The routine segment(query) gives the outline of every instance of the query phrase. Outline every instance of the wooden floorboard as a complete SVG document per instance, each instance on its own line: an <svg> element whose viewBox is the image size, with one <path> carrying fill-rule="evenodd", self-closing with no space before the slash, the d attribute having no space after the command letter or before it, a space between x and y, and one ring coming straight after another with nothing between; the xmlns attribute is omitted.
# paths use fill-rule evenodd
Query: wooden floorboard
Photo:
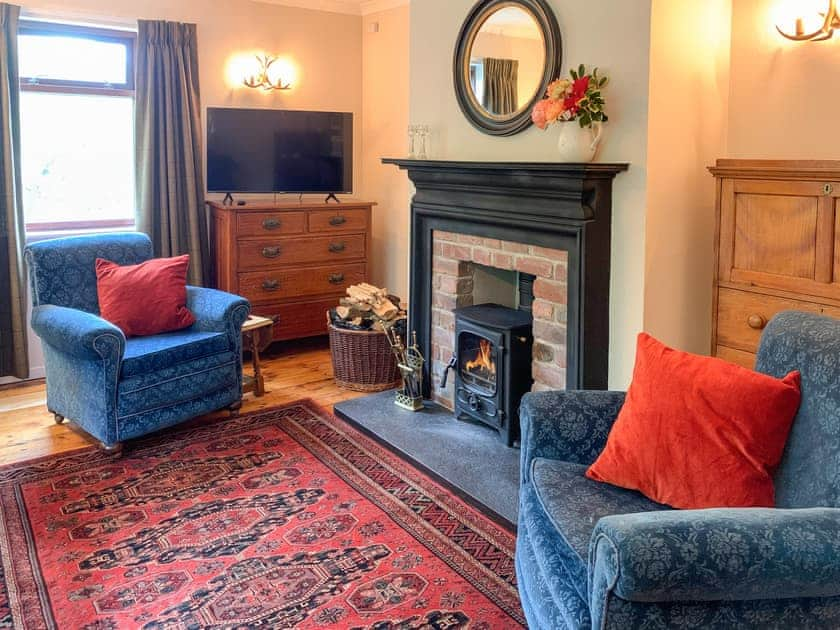
<svg viewBox="0 0 840 630"><path fill-rule="evenodd" d="M250 392L243 399L243 413L292 402L304 398L311 398L323 406L331 409L336 402L357 397L365 394L340 389L334 384L328 344L325 337L307 340L274 344L263 357L263 373L265 377L267 393L258 399ZM63 452L90 445L91 439L71 423L56 425L46 406L46 390L43 382L0 390L0 465Z"/></svg>

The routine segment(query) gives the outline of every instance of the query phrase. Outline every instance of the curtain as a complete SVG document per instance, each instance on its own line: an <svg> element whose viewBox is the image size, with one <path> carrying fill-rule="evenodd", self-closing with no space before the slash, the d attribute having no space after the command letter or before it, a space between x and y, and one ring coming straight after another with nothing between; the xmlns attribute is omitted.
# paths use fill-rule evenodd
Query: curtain
<svg viewBox="0 0 840 630"><path fill-rule="evenodd" d="M0 376L13 376L26 379L29 375L27 342L25 271L23 259L23 249L25 241L25 229L22 211L21 155L20 136L20 106L17 35L20 7L0 2L0 179L0 262Z"/></svg>
<svg viewBox="0 0 840 630"><path fill-rule="evenodd" d="M518 108L517 86L518 80L518 60L484 58L484 106L487 111L497 115L506 115L515 112Z"/></svg>
<svg viewBox="0 0 840 630"><path fill-rule="evenodd" d="M204 183L202 169L202 139L196 25L142 20L138 24L137 55L135 63L136 133L136 169L138 229L151 237L157 257L190 254L190 284L203 285L207 279L208 253L208 222L204 204Z"/></svg>

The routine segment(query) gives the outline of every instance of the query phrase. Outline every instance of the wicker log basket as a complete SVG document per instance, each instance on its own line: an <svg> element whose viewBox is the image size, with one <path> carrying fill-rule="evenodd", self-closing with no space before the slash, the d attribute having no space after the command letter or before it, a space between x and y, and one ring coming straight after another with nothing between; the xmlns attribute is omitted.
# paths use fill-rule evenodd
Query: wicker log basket
<svg viewBox="0 0 840 630"><path fill-rule="evenodd" d="M399 387L401 380L396 361L385 333L371 330L362 331L342 329L330 324L329 329L330 343L335 382L339 387L355 391L368 392L378 392Z"/></svg>

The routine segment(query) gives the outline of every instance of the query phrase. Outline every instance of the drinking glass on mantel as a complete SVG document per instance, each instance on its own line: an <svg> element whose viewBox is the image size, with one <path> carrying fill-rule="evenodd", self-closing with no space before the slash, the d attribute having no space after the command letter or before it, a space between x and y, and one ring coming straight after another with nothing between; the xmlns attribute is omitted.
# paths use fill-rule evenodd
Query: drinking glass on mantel
<svg viewBox="0 0 840 630"><path fill-rule="evenodd" d="M409 125L408 130L408 138L409 142L408 153L408 157L412 159L428 159L430 154L430 143L431 127L427 125Z"/></svg>

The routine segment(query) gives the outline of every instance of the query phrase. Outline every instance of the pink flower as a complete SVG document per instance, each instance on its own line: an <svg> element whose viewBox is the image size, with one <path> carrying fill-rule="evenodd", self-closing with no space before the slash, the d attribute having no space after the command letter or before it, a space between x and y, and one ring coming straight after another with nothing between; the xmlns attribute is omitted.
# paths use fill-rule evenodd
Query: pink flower
<svg viewBox="0 0 840 630"><path fill-rule="evenodd" d="M562 115L565 109L564 102L560 100L549 99L549 103L546 109L546 119L549 124L556 122Z"/></svg>

